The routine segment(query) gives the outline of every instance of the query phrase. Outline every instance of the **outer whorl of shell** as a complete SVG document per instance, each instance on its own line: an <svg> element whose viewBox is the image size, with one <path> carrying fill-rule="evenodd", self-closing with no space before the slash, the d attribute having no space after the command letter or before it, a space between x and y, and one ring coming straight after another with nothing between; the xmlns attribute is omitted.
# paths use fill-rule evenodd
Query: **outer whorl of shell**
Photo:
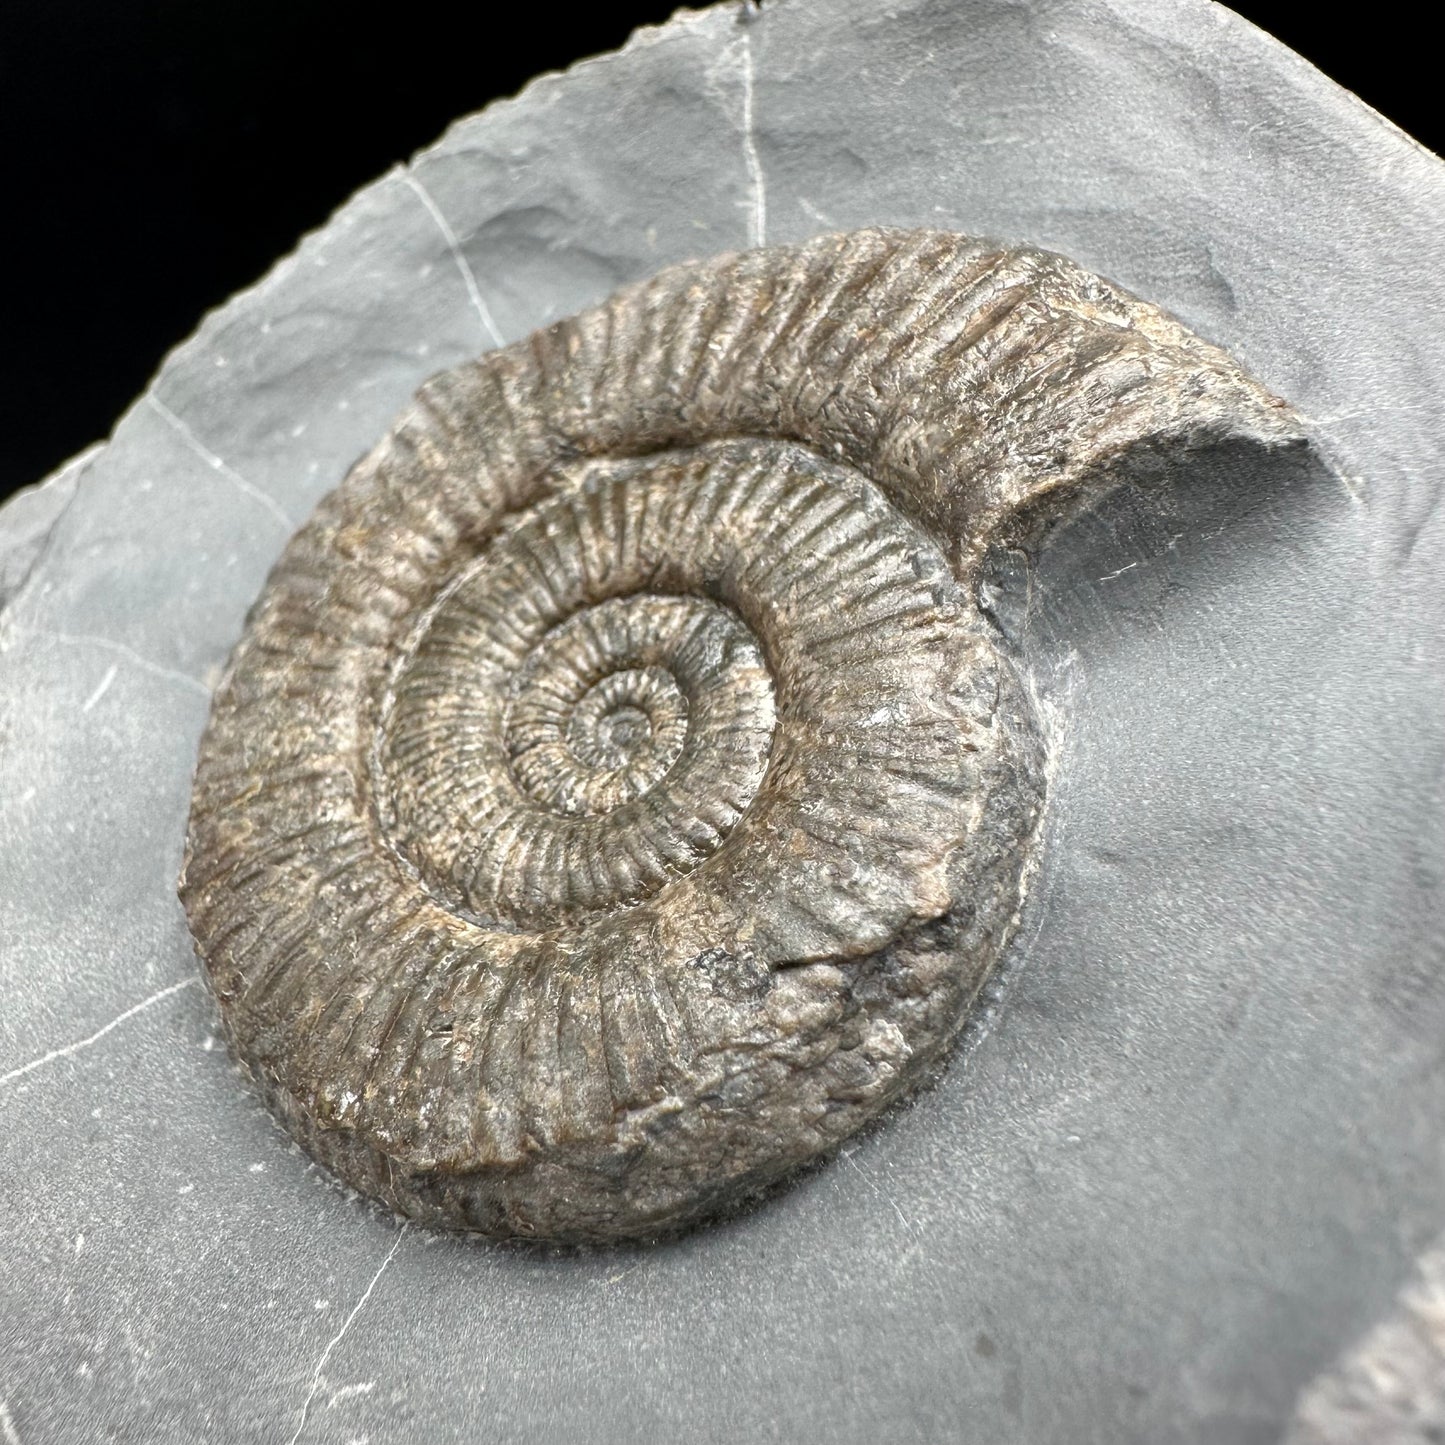
<svg viewBox="0 0 1445 1445"><path fill-rule="evenodd" d="M1141 447L1287 434L1277 404L1180 325L1058 257L936 233L865 231L673 268L586 313L437 378L288 545L217 693L196 779L182 897L235 1051L295 1137L355 1187L429 1223L564 1241L651 1235L714 1213L828 1150L925 1077L941 1058L1015 922L1041 809L1041 744L1012 666L972 597L981 552L1026 504L1100 480Z"/></svg>

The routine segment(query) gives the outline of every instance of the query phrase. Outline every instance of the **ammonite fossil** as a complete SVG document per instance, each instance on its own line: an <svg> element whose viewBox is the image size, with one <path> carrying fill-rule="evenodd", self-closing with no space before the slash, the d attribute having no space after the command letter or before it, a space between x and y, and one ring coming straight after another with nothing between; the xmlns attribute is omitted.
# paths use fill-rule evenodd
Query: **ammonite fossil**
<svg viewBox="0 0 1445 1445"><path fill-rule="evenodd" d="M937 233L869 230L674 267L585 313L436 378L294 537L273 573L219 688L200 753L181 894L235 1053L294 1137L356 1188L428 1223L565 1242L660 1235L725 1209L831 1149L936 1069L1013 929L1036 846L1045 756L1026 688L975 594L987 548L1020 533L1042 502L1095 491L1145 459L1236 436L1273 444L1294 434L1287 415L1225 356L1164 315L1056 256Z"/></svg>

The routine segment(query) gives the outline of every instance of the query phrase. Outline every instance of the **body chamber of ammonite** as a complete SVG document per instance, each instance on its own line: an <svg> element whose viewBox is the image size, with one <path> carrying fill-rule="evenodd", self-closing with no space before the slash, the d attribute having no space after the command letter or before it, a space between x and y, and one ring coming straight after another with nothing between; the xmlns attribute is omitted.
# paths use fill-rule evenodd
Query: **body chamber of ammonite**
<svg viewBox="0 0 1445 1445"><path fill-rule="evenodd" d="M928 232L865 231L673 268L588 312L436 378L288 545L217 692L197 774L181 894L235 1053L294 1137L356 1188L426 1223L559 1241L657 1236L727 1209L834 1147L936 1069L1013 929L1036 850L1046 756L1025 686L975 595L987 549L1035 530L1050 501L1083 497L1149 459L1236 437L1271 446L1295 436L1287 414L1223 355L1159 312L1055 256Z"/></svg>

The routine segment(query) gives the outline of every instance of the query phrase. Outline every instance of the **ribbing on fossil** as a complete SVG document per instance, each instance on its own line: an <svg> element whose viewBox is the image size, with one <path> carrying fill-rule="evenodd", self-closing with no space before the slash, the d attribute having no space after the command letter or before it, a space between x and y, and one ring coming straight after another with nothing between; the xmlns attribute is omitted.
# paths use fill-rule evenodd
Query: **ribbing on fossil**
<svg viewBox="0 0 1445 1445"><path fill-rule="evenodd" d="M1041 741L1014 666L973 596L984 551L1027 507L1101 486L1134 456L1242 436L1272 445L1294 435L1281 406L1180 324L1056 256L938 233L870 230L673 268L577 317L429 381L386 439L327 497L278 562L217 693L198 766L181 895L235 1052L294 1136L355 1187L429 1223L561 1241L648 1237L717 1213L836 1145L935 1069L1010 934L1033 857L1042 798Z"/></svg>

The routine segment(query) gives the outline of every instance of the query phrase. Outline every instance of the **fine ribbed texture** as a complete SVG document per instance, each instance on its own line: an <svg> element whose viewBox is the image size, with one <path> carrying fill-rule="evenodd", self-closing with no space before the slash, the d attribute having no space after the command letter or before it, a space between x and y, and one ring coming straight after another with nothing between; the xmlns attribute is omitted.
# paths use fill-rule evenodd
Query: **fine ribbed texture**
<svg viewBox="0 0 1445 1445"><path fill-rule="evenodd" d="M236 1053L300 1142L358 1188L431 1223L563 1241L664 1234L731 1205L839 1143L937 1065L1016 921L1042 805L1043 752L1022 687L971 593L989 542L1032 530L1041 497L1074 497L1183 448L1241 436L1267 444L1291 439L1289 418L1215 347L1061 258L934 233L867 231L671 269L597 308L430 382L391 433L320 506L278 563L216 696L198 767L182 896Z"/></svg>

